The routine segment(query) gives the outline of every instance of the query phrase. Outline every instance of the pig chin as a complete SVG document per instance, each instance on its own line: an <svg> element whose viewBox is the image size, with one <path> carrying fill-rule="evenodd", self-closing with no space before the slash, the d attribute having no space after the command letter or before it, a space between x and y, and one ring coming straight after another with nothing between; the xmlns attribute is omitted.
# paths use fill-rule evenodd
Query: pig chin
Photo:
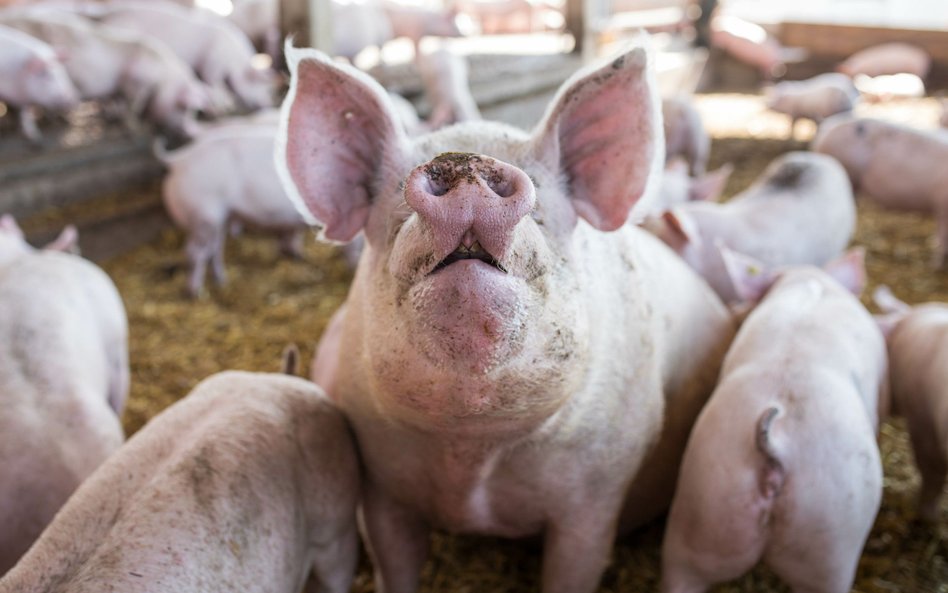
<svg viewBox="0 0 948 593"><path fill-rule="evenodd" d="M523 279L509 275L493 266L478 260L457 261L434 272L411 288L403 304L407 308L412 328L408 338L422 355L436 366L455 371L481 374L486 373L517 356L522 350L525 339L527 302L529 298L529 289Z"/></svg>

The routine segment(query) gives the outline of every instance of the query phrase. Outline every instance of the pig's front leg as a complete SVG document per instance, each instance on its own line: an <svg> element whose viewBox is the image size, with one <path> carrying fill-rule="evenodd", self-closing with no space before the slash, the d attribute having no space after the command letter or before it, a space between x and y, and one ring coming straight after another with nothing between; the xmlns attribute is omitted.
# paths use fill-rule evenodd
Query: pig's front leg
<svg viewBox="0 0 948 593"><path fill-rule="evenodd" d="M570 512L562 513L548 525L545 532L542 574L542 593L591 593L597 590L604 570L609 563L621 507L621 496L606 496L574 509Z"/></svg>
<svg viewBox="0 0 948 593"><path fill-rule="evenodd" d="M35 113L32 108L28 106L23 106L19 112L19 119L21 131L28 140L35 144L40 144L42 141L42 135L37 125Z"/></svg>
<svg viewBox="0 0 948 593"><path fill-rule="evenodd" d="M375 583L377 593L413 593L417 591L421 570L428 553L429 528L417 514L402 506L387 496L376 487L370 484L365 487L360 517L368 551L375 568Z"/></svg>

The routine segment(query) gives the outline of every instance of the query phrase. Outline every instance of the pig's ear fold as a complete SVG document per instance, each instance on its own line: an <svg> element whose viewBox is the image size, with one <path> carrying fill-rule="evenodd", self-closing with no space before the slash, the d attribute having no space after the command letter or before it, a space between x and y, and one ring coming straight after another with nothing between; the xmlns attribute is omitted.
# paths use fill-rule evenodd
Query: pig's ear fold
<svg viewBox="0 0 948 593"><path fill-rule="evenodd" d="M79 239L77 228L71 224L66 226L55 240L44 247L44 250L56 251L76 254L79 255L78 237Z"/></svg>
<svg viewBox="0 0 948 593"><path fill-rule="evenodd" d="M672 234L676 243L685 244L689 243L696 244L700 241L701 237L697 227L692 217L682 210L668 210L661 214L662 219Z"/></svg>
<svg viewBox="0 0 948 593"><path fill-rule="evenodd" d="M23 232L12 215L8 214L0 215L0 231L22 238L24 237Z"/></svg>
<svg viewBox="0 0 948 593"><path fill-rule="evenodd" d="M533 134L533 151L538 159L564 174L575 211L597 229L608 231L618 229L626 222L633 208L646 193L649 180L658 181L664 156L660 101L649 65L646 49L638 47L597 69L582 71L564 84Z"/></svg>
<svg viewBox="0 0 948 593"><path fill-rule="evenodd" d="M885 313L905 313L911 310L911 306L897 298L887 285L879 285L873 293L873 300L880 309Z"/></svg>
<svg viewBox="0 0 948 593"><path fill-rule="evenodd" d="M689 200L694 201L718 201L726 186L728 180L733 170L733 165L728 163L712 172L707 173L692 182L689 192Z"/></svg>
<svg viewBox="0 0 948 593"><path fill-rule="evenodd" d="M323 238L343 242L351 240L366 225L373 195L373 185L385 164L394 162L405 154L407 137L384 90L369 76L347 65L334 63L323 53L310 49L295 49L288 40L285 51L292 77L290 89L283 105L275 155L277 168L288 194L309 223L321 225Z"/></svg>
<svg viewBox="0 0 948 593"><path fill-rule="evenodd" d="M776 280L777 275L774 271L767 268L764 264L749 256L734 251L719 243L718 248L736 293L741 301L754 303L759 302Z"/></svg>
<svg viewBox="0 0 948 593"><path fill-rule="evenodd" d="M824 270L831 276L857 297L861 294L866 284L865 257L865 249L860 247L848 250L842 256L824 265Z"/></svg>

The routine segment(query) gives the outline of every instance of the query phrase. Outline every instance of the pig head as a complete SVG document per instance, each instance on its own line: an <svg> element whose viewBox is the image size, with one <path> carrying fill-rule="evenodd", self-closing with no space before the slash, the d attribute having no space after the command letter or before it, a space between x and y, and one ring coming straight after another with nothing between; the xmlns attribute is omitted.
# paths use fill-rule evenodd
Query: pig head
<svg viewBox="0 0 948 593"><path fill-rule="evenodd" d="M649 202L663 159L660 108L645 49L638 48L567 80L533 134L491 122L466 122L412 139L405 134L383 89L360 71L333 63L315 51L286 48L293 81L284 105L276 158L287 191L310 222L321 225L324 239L346 243L362 231L366 242L345 307L337 314L320 349L317 376L352 421L367 471L367 485L361 508L380 586L389 593L414 591L424 558L429 528L517 537L544 534L543 591L592 591L606 563L626 500L638 500L625 524L640 522L666 506L687 430L716 371L721 344L733 331L720 303L667 249L626 222ZM697 316L710 318L690 340L700 344L675 371L672 390L680 396L669 420L662 396L676 363L661 360L678 345L677 320L696 318L660 309L701 303ZM635 476L663 501L656 502L629 485ZM675 297L663 301L655 295L675 284Z"/></svg>

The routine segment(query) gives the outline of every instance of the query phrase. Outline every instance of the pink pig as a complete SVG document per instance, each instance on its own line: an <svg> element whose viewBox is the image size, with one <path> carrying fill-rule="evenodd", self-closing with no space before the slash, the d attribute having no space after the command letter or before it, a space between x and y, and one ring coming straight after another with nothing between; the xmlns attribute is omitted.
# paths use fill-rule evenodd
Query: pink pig
<svg viewBox="0 0 948 593"><path fill-rule="evenodd" d="M781 76L786 72L786 62L799 61L805 57L806 51L798 48L785 48L761 26L735 16L724 15L714 17L711 24L711 41L713 45L719 47L740 61L758 69L765 79Z"/></svg>
<svg viewBox="0 0 948 593"><path fill-rule="evenodd" d="M216 91L219 104L221 95L232 92L243 105L252 110L272 106L275 81L275 72L254 66L253 59L255 51L247 36L233 23L209 11L197 9L188 9L166 3L144 3L111 4L101 21L109 25L127 29L143 35L155 38L163 43L177 56L194 70L203 81Z"/></svg>
<svg viewBox="0 0 948 593"><path fill-rule="evenodd" d="M188 286L191 296L197 297L202 291L207 264L211 263L215 280L220 284L225 283L224 244L229 223L237 222L270 230L281 234L281 250L288 255L300 256L301 231L306 227L303 218L287 197L280 183L273 160L276 126L265 121L257 123L235 124L216 127L200 135L189 145L170 154L159 150L157 155L170 168L163 184L163 197L166 208L177 225L188 233L186 249L191 266Z"/></svg>
<svg viewBox="0 0 948 593"><path fill-rule="evenodd" d="M417 138L406 135L383 88L367 75L315 51L286 48L292 79L279 134L277 161L288 194L327 239L346 243L362 232L366 243L345 305L334 317L319 348L316 377L352 421L365 468L362 507L365 531L376 569L376 587L389 593L416 592L431 528L516 538L543 534L542 592L588 593L596 589L616 535L661 513L671 498L679 456L691 425L710 389L733 331L731 318L715 295L662 244L626 221L651 199L649 187L664 161L656 86L643 47L581 71L565 83L533 134L497 122L463 122Z"/></svg>
<svg viewBox="0 0 948 593"><path fill-rule="evenodd" d="M934 267L943 267L948 249L948 168L942 165L948 161L948 138L934 132L919 130L879 120L838 116L826 121L820 128L812 143L812 150L835 157L845 168L856 191L882 206L895 209L935 213L938 245L933 258Z"/></svg>
<svg viewBox="0 0 948 593"><path fill-rule="evenodd" d="M79 15L41 7L24 10L8 11L0 16L0 22L43 40L66 53L65 67L83 99L107 99L120 95L129 102L129 123L134 127L133 119L143 115L171 130L183 133L196 125L195 112L209 108L208 88L197 80L188 67L159 43L113 27L92 23Z"/></svg>
<svg viewBox="0 0 948 593"><path fill-rule="evenodd" d="M719 244L747 254L771 266L798 264L822 265L840 254L848 244L855 227L855 206L848 179L842 167L831 158L807 152L790 152L776 159L749 188L727 203L689 202L667 211L662 217L647 220L644 225L670 246L705 279L725 302L733 302L737 296L719 250Z"/></svg>
<svg viewBox="0 0 948 593"><path fill-rule="evenodd" d="M814 267L790 267L779 273L765 272L762 265L729 255L729 265L739 270L735 281L747 296L763 299L744 321L725 359L719 385L698 418L689 440L666 528L662 551L663 593L701 593L715 584L740 577L761 560L797 592L849 593L857 563L882 499L882 467L876 439L886 368L885 341L866 309L830 273L858 292L864 279L860 252L829 265L830 275Z"/></svg>
<svg viewBox="0 0 948 593"><path fill-rule="evenodd" d="M922 475L922 486L919 496L919 515L923 520L934 522L939 518L939 505L948 471L948 305L941 303L927 303L912 307L894 297L887 287L879 287L874 296L876 302L887 315L878 318L887 336L890 365L890 376L894 411L906 418L916 462Z"/></svg>
<svg viewBox="0 0 948 593"><path fill-rule="evenodd" d="M924 49L907 43L894 42L872 46L856 52L837 67L838 71L852 77L863 74L871 77L904 73L912 74L922 79L927 75L931 64L931 57Z"/></svg>
<svg viewBox="0 0 948 593"><path fill-rule="evenodd" d="M345 419L314 384L295 377L233 371L217 374L200 383L191 394L154 418L82 485L19 564L0 581L0 593L17 593L118 591L299 593L303 588L310 593L348 593L358 557L355 507L359 491L359 464Z"/></svg>
<svg viewBox="0 0 948 593"><path fill-rule="evenodd" d="M812 120L818 124L830 116L851 111L859 97L859 92L848 77L837 73L825 73L806 80L796 81L782 81L767 89L766 103L768 108L789 115L791 119L790 135L792 136L797 120L803 118Z"/></svg>
<svg viewBox="0 0 948 593"><path fill-rule="evenodd" d="M75 245L75 229L69 226L60 238L41 252L28 246L14 220L7 215L0 218L0 336L0 434L0 465L3 469L0 496L0 576L13 566L39 535L78 485L121 445L124 437L119 419L129 388L126 317L118 291L101 269L79 257L59 252Z"/></svg>
<svg viewBox="0 0 948 593"><path fill-rule="evenodd" d="M0 24L0 100L19 110L21 132L33 142L40 142L41 135L31 108L36 106L57 111L68 111L79 103L79 95L57 55L49 45L17 30Z"/></svg>
<svg viewBox="0 0 948 593"><path fill-rule="evenodd" d="M430 130L435 130L450 124L481 119L481 114L469 86L467 62L463 57L444 49L432 53L417 55L416 61L431 108L431 112L426 123Z"/></svg>

